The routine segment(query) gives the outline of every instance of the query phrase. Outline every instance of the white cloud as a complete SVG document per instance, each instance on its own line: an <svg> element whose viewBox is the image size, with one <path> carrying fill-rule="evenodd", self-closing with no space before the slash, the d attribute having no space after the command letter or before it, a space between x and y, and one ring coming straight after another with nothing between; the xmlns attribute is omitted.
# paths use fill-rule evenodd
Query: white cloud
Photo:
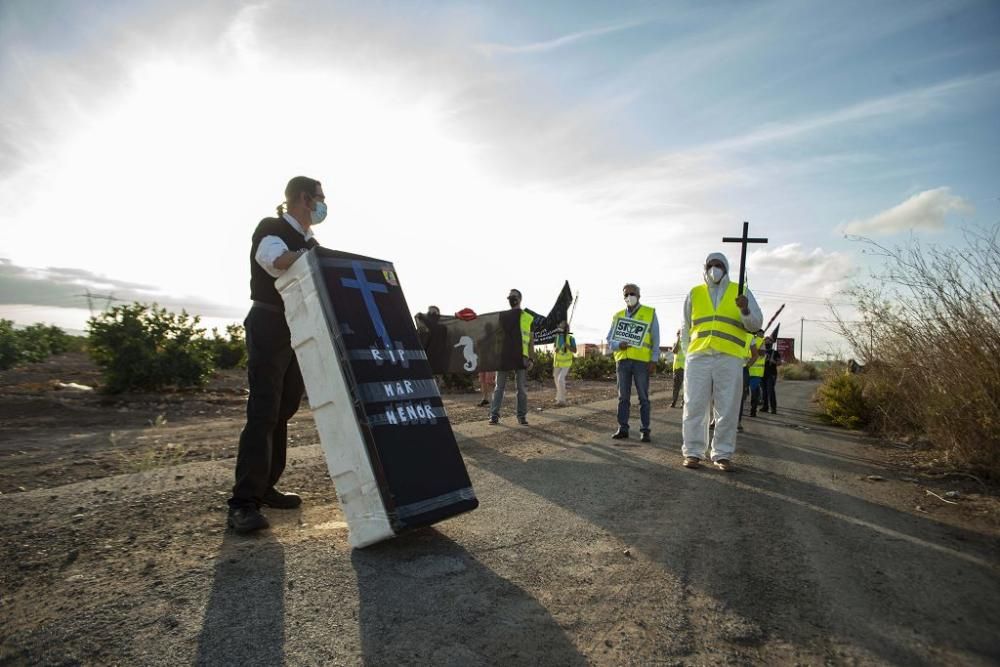
<svg viewBox="0 0 1000 667"><path fill-rule="evenodd" d="M830 112L789 121L765 125L743 135L706 145L702 149L718 151L744 150L803 137L838 126L849 125L883 119L891 119L897 123L903 118L918 118L936 110L946 109L956 96L967 95L970 91L996 88L1000 83L1000 71L991 71L984 74L958 77L936 84L917 88L900 93L866 100Z"/></svg>
<svg viewBox="0 0 1000 667"><path fill-rule="evenodd" d="M845 233L860 235L885 235L903 231L922 229L929 230L940 230L944 228L947 215L952 212L971 213L974 209L970 203L961 197L952 194L949 187L940 187L915 194L900 204L866 219L851 221L845 228Z"/></svg>
<svg viewBox="0 0 1000 667"><path fill-rule="evenodd" d="M548 40L521 45L485 44L480 46L480 50L486 53L518 54L525 53L538 53L551 51L580 41L636 27L643 23L634 21L572 33Z"/></svg>
<svg viewBox="0 0 1000 667"><path fill-rule="evenodd" d="M800 243L790 243L770 249L754 250L748 255L748 270L760 286L772 287L777 291L797 295L804 299L819 299L833 297L854 271L853 263L849 257L842 253L815 248L810 251L805 249Z"/></svg>

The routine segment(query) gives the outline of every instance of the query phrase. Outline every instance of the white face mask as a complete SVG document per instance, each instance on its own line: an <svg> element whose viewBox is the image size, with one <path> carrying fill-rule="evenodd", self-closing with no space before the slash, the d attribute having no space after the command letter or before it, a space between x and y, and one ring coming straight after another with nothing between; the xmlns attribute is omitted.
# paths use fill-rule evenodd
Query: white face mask
<svg viewBox="0 0 1000 667"><path fill-rule="evenodd" d="M638 297L631 295L625 297L625 301L628 307L634 307L638 302Z"/></svg>
<svg viewBox="0 0 1000 667"><path fill-rule="evenodd" d="M707 280L713 284L718 284L721 280L724 274L723 270L717 266L712 266L705 272L705 276Z"/></svg>
<svg viewBox="0 0 1000 667"><path fill-rule="evenodd" d="M316 208L310 211L311 225L316 225L322 223L325 219L327 215L327 205L321 201L316 203Z"/></svg>

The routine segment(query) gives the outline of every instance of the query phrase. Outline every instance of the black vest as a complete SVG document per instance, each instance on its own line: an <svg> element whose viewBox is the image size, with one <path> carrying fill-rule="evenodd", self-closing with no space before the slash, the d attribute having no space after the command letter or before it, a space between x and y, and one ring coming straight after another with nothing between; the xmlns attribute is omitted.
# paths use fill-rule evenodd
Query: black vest
<svg viewBox="0 0 1000 667"><path fill-rule="evenodd" d="M270 275L257 263L255 256L260 243L263 238L269 236L275 236L281 239L291 251L315 247L319 244L313 239L307 240L283 218L264 218L258 225L253 234L250 255L250 265L251 269L250 288L252 300L271 304L283 309L283 302L275 286L276 279Z"/></svg>

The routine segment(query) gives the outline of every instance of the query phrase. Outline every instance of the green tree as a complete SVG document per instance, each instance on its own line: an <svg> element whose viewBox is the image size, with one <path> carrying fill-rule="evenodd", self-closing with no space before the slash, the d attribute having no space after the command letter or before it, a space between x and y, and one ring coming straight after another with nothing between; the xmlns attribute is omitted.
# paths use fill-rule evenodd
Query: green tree
<svg viewBox="0 0 1000 667"><path fill-rule="evenodd" d="M12 321L4 319L0 319L0 370L5 370L17 364L22 358L20 343L20 339L15 329Z"/></svg>
<svg viewBox="0 0 1000 667"><path fill-rule="evenodd" d="M238 324L231 324L226 326L226 335L221 335L216 327L212 329L212 339L213 361L215 366L220 369L245 368L247 363L247 352L244 327Z"/></svg>
<svg viewBox="0 0 1000 667"><path fill-rule="evenodd" d="M205 337L205 330L197 326L201 318L189 316L184 310L179 315L153 304L134 303L116 307L88 320L88 330L90 338L89 351L96 363L101 367L106 391L116 393L131 390L158 390L169 386L186 387L204 386L213 371L213 343Z"/></svg>

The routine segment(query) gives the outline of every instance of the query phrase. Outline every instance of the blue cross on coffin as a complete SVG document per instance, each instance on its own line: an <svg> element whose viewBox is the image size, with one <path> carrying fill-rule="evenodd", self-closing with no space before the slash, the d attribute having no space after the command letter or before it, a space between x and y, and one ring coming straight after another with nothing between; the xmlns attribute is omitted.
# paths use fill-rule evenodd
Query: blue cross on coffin
<svg viewBox="0 0 1000 667"><path fill-rule="evenodd" d="M349 288L360 290L364 302L370 318L374 326L376 334L381 340L393 363L396 363L396 355L393 351L394 347L383 321L374 297L375 293L388 293L388 288L385 284L376 282L369 282L365 276L364 270L360 263L355 261L351 263L355 278L341 278L342 285ZM398 354L400 361L404 367L408 366L408 362L400 350ZM373 347L373 356L378 360L380 355L375 355Z"/></svg>

